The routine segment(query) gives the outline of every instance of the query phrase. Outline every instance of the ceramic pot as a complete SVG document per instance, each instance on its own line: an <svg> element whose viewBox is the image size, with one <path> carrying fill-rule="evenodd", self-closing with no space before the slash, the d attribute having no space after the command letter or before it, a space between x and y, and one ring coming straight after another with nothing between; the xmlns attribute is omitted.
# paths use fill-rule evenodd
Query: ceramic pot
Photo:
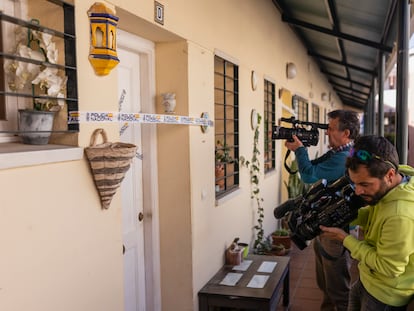
<svg viewBox="0 0 414 311"><path fill-rule="evenodd" d="M243 259L247 257L249 253L249 244L245 243L238 243L239 247L241 248L243 253L242 252L242 257Z"/></svg>
<svg viewBox="0 0 414 311"><path fill-rule="evenodd" d="M55 113L48 111L24 110L19 110L19 131L23 133L18 134L22 138L22 142L25 144L41 145L48 144L51 133L53 126L54 117Z"/></svg>
<svg viewBox="0 0 414 311"><path fill-rule="evenodd" d="M224 164L216 164L215 169L215 177L216 179L224 177ZM216 180L216 192L218 192L224 189L225 181L224 179L218 179L220 180Z"/></svg>
<svg viewBox="0 0 414 311"><path fill-rule="evenodd" d="M164 107L164 111L167 113L174 113L176 105L176 100L175 98L176 94L174 93L164 93L160 95L162 95L163 99L162 103Z"/></svg>

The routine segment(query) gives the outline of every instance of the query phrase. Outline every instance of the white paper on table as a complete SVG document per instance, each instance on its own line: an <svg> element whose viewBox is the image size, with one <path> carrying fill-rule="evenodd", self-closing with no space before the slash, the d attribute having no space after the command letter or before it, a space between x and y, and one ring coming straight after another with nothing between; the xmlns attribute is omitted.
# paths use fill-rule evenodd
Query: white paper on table
<svg viewBox="0 0 414 311"><path fill-rule="evenodd" d="M268 275L254 275L248 284L247 287L254 288L263 288L265 285L269 277Z"/></svg>
<svg viewBox="0 0 414 311"><path fill-rule="evenodd" d="M235 273L229 272L231 273L227 273L227 274L224 278L219 284L222 285L233 286L239 281L243 274L241 273Z"/></svg>
<svg viewBox="0 0 414 311"><path fill-rule="evenodd" d="M258 272L267 273L272 273L277 264L277 262L273 261L263 261L261 265L258 270Z"/></svg>
<svg viewBox="0 0 414 311"><path fill-rule="evenodd" d="M233 270L242 271L247 271L247 270L253 261L251 260L245 260L238 265L233 267Z"/></svg>

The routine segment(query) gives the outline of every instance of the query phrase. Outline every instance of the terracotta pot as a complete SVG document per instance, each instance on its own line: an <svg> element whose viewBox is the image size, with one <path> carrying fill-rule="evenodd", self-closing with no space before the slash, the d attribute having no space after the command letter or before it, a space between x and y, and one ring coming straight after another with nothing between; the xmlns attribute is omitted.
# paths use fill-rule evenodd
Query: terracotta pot
<svg viewBox="0 0 414 311"><path fill-rule="evenodd" d="M272 235L273 242L272 243L273 245L277 245L280 244L284 246L287 250L291 248L291 240L290 236L280 236Z"/></svg>
<svg viewBox="0 0 414 311"><path fill-rule="evenodd" d="M276 246L277 245L273 245L271 250L265 253L265 255L279 256L283 256L287 254L290 251L286 249L285 248L283 245L279 244Z"/></svg>
<svg viewBox="0 0 414 311"><path fill-rule="evenodd" d="M224 177L224 165L222 164L216 164L215 169L215 175L216 181L215 183L216 187L216 191L219 191L224 189L225 181L224 179L216 180L219 178Z"/></svg>

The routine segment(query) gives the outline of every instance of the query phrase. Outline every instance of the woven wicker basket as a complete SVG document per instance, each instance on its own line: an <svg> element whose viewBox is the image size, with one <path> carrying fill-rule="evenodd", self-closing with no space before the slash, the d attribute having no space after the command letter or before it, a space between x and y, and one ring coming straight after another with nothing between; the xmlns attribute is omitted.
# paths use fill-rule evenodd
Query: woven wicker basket
<svg viewBox="0 0 414 311"><path fill-rule="evenodd" d="M110 205L113 196L116 192L125 176L136 153L137 147L133 144L118 142L114 143L108 142L107 135L104 129L99 128L94 131L91 137L90 147L85 148L86 155L89 161L95 184L101 199L102 208L108 209ZM97 144L97 140L99 136L102 136L103 142L102 144Z"/></svg>

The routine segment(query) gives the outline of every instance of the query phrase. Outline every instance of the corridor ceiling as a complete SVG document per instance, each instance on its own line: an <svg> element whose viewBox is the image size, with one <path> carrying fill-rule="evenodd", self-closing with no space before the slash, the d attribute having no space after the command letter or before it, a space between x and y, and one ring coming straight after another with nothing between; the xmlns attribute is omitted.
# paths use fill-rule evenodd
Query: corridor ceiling
<svg viewBox="0 0 414 311"><path fill-rule="evenodd" d="M380 54L384 52L386 63L393 54L397 40L398 22L397 2L402 0L271 0L281 14L282 21L290 25L306 47L308 54L314 58L320 70L326 77L333 89L345 105L351 106L362 110L366 107L380 64Z"/></svg>

